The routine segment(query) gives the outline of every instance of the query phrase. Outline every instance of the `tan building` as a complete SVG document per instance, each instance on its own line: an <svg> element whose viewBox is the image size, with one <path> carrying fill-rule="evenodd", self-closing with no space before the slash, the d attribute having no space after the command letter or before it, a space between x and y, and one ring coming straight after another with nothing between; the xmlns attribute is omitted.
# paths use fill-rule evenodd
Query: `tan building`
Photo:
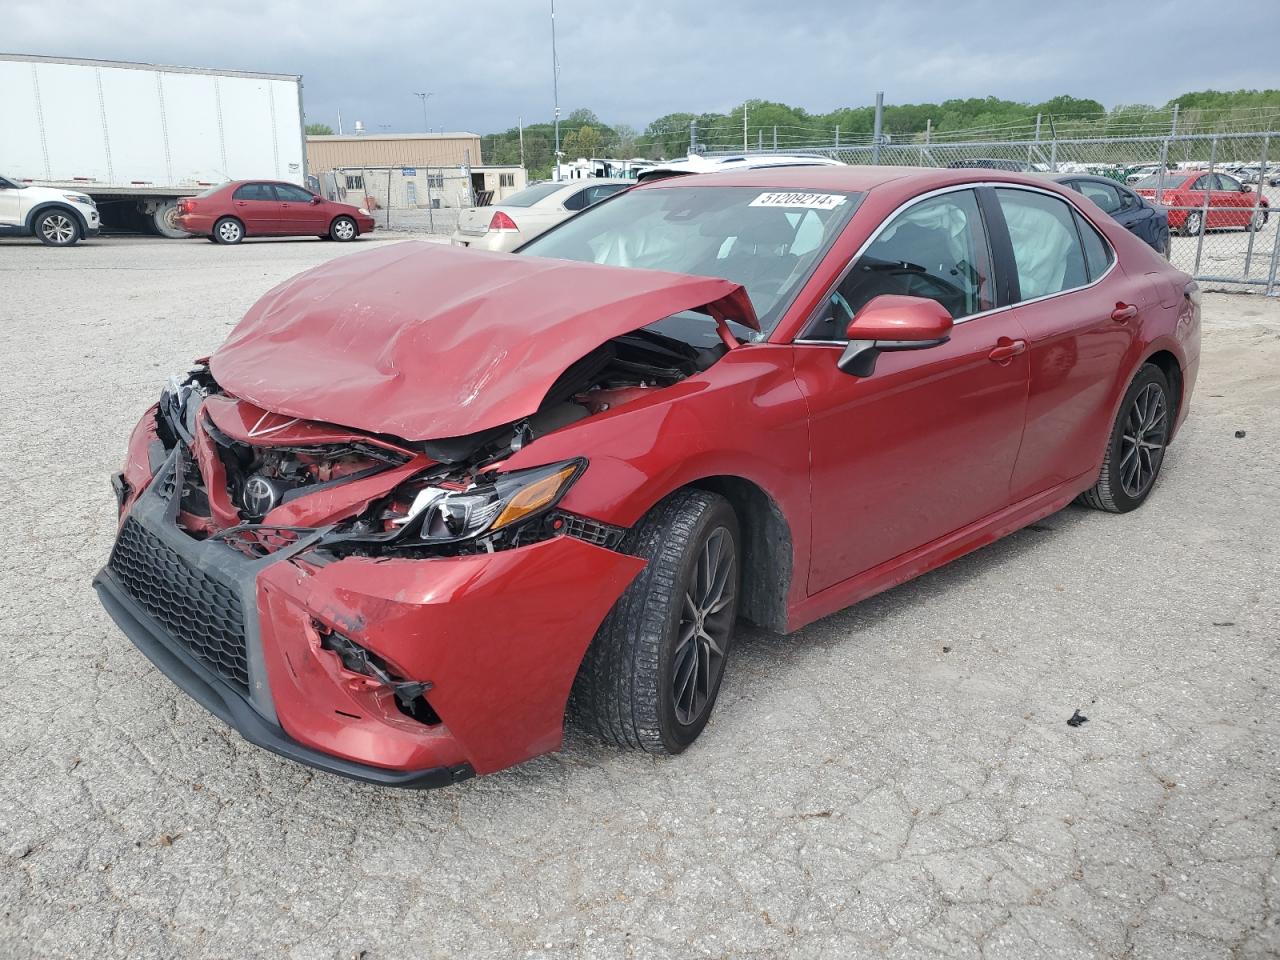
<svg viewBox="0 0 1280 960"><path fill-rule="evenodd" d="M307 173L317 178L334 169L356 168L421 167L459 167L467 163L473 167L483 165L480 135L467 132L433 134L408 134L307 136L306 141Z"/></svg>

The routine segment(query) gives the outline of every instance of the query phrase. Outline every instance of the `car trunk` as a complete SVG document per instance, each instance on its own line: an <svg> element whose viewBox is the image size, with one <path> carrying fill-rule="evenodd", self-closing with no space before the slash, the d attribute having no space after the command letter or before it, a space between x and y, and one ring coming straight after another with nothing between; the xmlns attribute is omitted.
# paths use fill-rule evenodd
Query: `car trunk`
<svg viewBox="0 0 1280 960"><path fill-rule="evenodd" d="M457 227L462 234L478 236L483 235L487 232L494 213L498 209L495 207L474 207L461 210Z"/></svg>

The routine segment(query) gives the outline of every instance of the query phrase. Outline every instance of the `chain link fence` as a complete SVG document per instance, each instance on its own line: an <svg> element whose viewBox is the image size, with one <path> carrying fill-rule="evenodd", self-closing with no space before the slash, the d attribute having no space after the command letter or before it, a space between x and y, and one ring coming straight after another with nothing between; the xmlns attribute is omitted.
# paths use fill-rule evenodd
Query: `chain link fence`
<svg viewBox="0 0 1280 960"><path fill-rule="evenodd" d="M488 204L501 187L489 188L490 172L466 167L398 167L348 167L329 170L319 176L319 190L326 198L365 208L375 219L378 229L441 235L451 234L457 227L460 211L469 207ZM523 170L520 176L497 174L496 181L501 184L523 179Z"/></svg>
<svg viewBox="0 0 1280 960"><path fill-rule="evenodd" d="M781 153L830 156L845 163L935 167L1007 165L1007 169L1102 175L1156 194L1154 199L1168 209L1172 236L1169 254L1171 262L1211 289L1250 290L1280 296L1280 246L1277 242L1280 212L1280 131L1077 139L949 142L945 140L786 147Z"/></svg>

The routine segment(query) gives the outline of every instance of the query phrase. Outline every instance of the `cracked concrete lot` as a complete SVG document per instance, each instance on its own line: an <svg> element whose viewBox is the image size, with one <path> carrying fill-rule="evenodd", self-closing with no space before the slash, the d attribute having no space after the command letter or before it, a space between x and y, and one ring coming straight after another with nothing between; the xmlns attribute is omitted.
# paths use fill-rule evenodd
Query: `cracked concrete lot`
<svg viewBox="0 0 1280 960"><path fill-rule="evenodd" d="M214 348L255 298L289 274L376 243L266 242L227 246L114 237L59 251L28 243L0 243L0 657L0 957L150 958L689 957L1225 958L1255 960L1280 955L1280 480L1280 303L1255 296L1206 296L1203 364L1190 419L1147 506L1123 517L1070 508L959 562L784 638L748 631L740 637L714 719L696 746L674 760L618 753L571 729L561 753L441 792L396 793L316 773L250 746L159 675L99 608L89 580L108 555L116 518L107 476L120 462L130 428L169 374ZM1065 722L1078 708L1089 720L1075 729Z"/></svg>

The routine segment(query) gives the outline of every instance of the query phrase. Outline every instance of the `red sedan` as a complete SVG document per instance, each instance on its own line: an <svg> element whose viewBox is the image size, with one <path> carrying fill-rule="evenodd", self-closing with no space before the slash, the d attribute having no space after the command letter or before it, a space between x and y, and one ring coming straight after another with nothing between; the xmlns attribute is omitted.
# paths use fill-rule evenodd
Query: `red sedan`
<svg viewBox="0 0 1280 960"><path fill-rule="evenodd" d="M375 221L366 209L324 199L294 184L275 181L232 181L213 188L197 196L180 199L176 219L181 228L191 234L206 236L215 243L238 244L246 237L275 236L312 236L346 242L375 229Z"/></svg>
<svg viewBox="0 0 1280 960"><path fill-rule="evenodd" d="M1226 174L1203 171L1179 171L1165 174L1162 182L1159 173L1147 177L1135 185L1136 192L1169 208L1168 214L1169 226L1172 231L1194 237L1205 230L1236 228L1261 231L1269 218L1269 201L1255 192L1251 187Z"/></svg>
<svg viewBox="0 0 1280 960"><path fill-rule="evenodd" d="M1030 176L1000 171L811 167L676 178L636 187L566 222L511 255L408 242L333 261L267 293L208 361L173 379L135 428L116 487L121 527L96 584L108 612L160 670L253 742L307 764L374 783L430 787L497 770L559 747L566 706L603 737L623 746L676 754L695 741L711 715L740 618L783 634L954 559L1075 502L1122 513L1147 501L1190 399L1199 361L1200 311L1197 285L1079 194Z"/></svg>

